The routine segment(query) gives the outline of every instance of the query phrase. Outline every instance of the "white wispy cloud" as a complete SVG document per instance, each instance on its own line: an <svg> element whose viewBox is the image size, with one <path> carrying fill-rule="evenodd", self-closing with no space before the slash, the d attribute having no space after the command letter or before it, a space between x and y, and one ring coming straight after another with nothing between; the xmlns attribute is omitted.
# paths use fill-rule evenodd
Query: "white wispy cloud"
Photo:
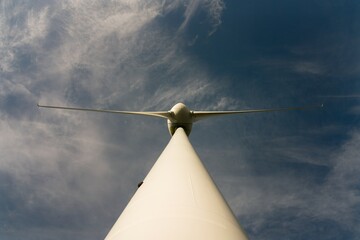
<svg viewBox="0 0 360 240"><path fill-rule="evenodd" d="M177 101L195 101L216 92L219 88L212 83L212 79L201 64L194 60L181 49L182 43L181 35L174 36L181 24L175 24L173 29L164 28L157 22L174 10L183 10L183 1L96 1L6 1L1 1L0 28L0 112L1 149L0 172L5 174L14 185L14 190L8 189L6 184L1 186L0 191L12 191L4 201L13 201L14 210L5 210L1 214L6 221L27 221L27 217L47 211L52 231L62 235L58 220L50 216L59 216L65 222L76 224L76 219L91 211L86 220L91 225L98 218L108 218L113 223L112 207L118 207L115 216L119 213L152 163L139 160L139 151L151 159L156 159L167 139L154 141L152 136L157 136L160 128L166 133L166 123L156 121L148 122L127 117L120 118L93 114L40 109L35 106L37 102L61 105L77 105L132 110L168 108ZM23 231L40 231L35 220ZM0 227L0 232L14 232L14 226ZM209 14L219 18L221 12L213 13L215 7L208 7ZM185 20L189 21L194 13L187 12ZM142 148L134 154L134 146ZM204 5L206 1L198 1L198 6ZM15 236L22 236L20 229ZM115 205L108 206L109 201Z"/></svg>
<svg viewBox="0 0 360 240"><path fill-rule="evenodd" d="M195 14L201 7L205 9L206 9L207 12L212 25L212 28L208 35L212 35L217 29L221 24L221 19L222 13L225 8L225 6L224 1L220 0L191 0L189 1L184 1L184 6L185 4L186 9L184 13L184 20L179 28L179 31L183 31L187 26Z"/></svg>
<svg viewBox="0 0 360 240"><path fill-rule="evenodd" d="M131 116L121 116L38 109L36 103L91 107L114 108L122 110L166 110L177 102L183 101L195 109L230 110L246 106L246 103L223 94L226 82L218 76L216 80L204 65L185 51L183 35L199 11L205 11L211 26L210 35L221 25L221 15L225 8L225 1L217 0L156 1L102 0L27 1L5 0L1 2L0 27L0 153L0 174L6 184L0 184L0 195L12 206L0 213L0 219L28 222L23 232L14 225L6 226L6 232L17 231L18 236L24 236L24 232L32 231L34 236L51 235L55 232L62 236L87 236L99 223L104 224L104 235L135 190L137 182L141 181L167 142L166 122L156 119L147 120ZM358 191L354 186L356 177L359 173L358 165L359 133L355 130L343 145L342 152L335 154L327 148L317 150L308 139L295 136L275 139L271 136L263 136L251 128L255 124L259 129L270 122L257 115L256 119L249 116L224 125L208 123L205 134L212 131L215 139L206 139L203 133L193 133L192 138L201 137L199 149L229 201L236 214L250 218L249 229L261 228L277 210L297 209L299 215L310 218L329 219L339 224L347 224L353 229L357 228L352 210L359 204ZM288 174L256 174L256 163L250 164L247 160L259 160L249 154L287 158L287 163L303 164L330 169L326 179L319 184L310 185L313 181ZM271 58L249 63L262 66L269 71L283 69L300 74L321 76L328 73L328 65L309 57L310 49L294 61ZM163 27L162 23L168 20L167 15L175 12L184 17ZM43 229L28 219L37 219L44 215L49 228ZM240 132L244 135L236 138L239 142L233 142L234 136ZM0 234L5 227L0 224ZM224 172L227 177L216 175ZM359 112L355 106L351 112ZM356 94L347 97L358 98ZM268 147L260 148L261 143ZM62 230L61 224L67 225Z"/></svg>
<svg viewBox="0 0 360 240"><path fill-rule="evenodd" d="M267 219L283 211L296 215L300 219L308 219L312 221L322 222L329 221L333 222L344 229L348 229L352 232L357 232L359 225L356 219L359 213L353 210L359 208L360 202L357 176L360 172L360 164L358 160L360 158L359 143L359 131L355 130L343 144L340 151L327 151L317 155L315 154L309 155L305 152L313 153L314 151L301 144L295 152L291 150L292 143L284 143L279 145L285 147L280 152L288 155L280 161L292 162L295 158L298 164L310 164L316 169L323 169L324 173L324 177L319 177L320 181L314 183L312 179L312 174L308 173L300 178L284 172L277 174L234 176L230 176L223 180L228 187L233 185L234 190L224 188L228 194L238 192L237 196L231 197L230 205L234 206L235 212L245 219L250 216L251 220L247 220L249 228L255 231L266 227ZM249 172L253 171L251 167L245 165L245 172ZM266 156L267 148L263 146L262 155ZM284 220L278 217L280 222ZM267 146L271 149L273 145ZM289 151L283 151L289 148Z"/></svg>

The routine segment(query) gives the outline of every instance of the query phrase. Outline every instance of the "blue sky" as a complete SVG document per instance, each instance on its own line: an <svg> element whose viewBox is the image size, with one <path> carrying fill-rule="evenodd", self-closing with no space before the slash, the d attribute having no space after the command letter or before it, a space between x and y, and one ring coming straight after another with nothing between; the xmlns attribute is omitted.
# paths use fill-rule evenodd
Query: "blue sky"
<svg viewBox="0 0 360 240"><path fill-rule="evenodd" d="M221 190L250 239L358 239L360 226L360 145L359 115L360 111L360 4L356 0L279 1L211 0L139 1L108 1L36 0L32 1L2 0L0 7L0 235L4 239L103 239L165 146L170 138L164 120L141 117L38 109L35 103L128 110L168 110L179 101L196 110L223 110L299 106L324 103L325 107L319 110L243 115L212 119L194 125L190 140Z"/></svg>

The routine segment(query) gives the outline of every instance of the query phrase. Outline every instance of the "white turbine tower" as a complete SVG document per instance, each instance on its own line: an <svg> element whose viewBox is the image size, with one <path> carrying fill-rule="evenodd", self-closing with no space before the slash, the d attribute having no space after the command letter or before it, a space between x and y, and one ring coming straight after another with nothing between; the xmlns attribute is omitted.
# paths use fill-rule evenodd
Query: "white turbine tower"
<svg viewBox="0 0 360 240"><path fill-rule="evenodd" d="M177 103L170 111L148 112L137 112L65 107L38 105L40 107L73 110L143 115L166 118L168 122L168 128L172 138L126 207L104 240L141 240L145 239L168 240L197 240L201 239L212 240L241 240L248 239L225 200L208 173L189 141L188 136L191 131L193 123L208 117L220 115L307 109L315 107L306 107L228 111L191 111L183 103Z"/></svg>

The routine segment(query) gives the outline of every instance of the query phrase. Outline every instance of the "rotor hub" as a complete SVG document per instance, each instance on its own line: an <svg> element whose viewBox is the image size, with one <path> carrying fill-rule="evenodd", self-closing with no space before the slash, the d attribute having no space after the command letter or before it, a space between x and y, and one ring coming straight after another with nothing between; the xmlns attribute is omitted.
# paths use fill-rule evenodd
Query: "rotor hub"
<svg viewBox="0 0 360 240"><path fill-rule="evenodd" d="M180 127L184 129L188 137L190 133L192 128L193 120L193 113L182 103L177 103L177 104L173 106L169 112L170 112L171 116L168 120L168 128L171 135L175 133L176 129Z"/></svg>

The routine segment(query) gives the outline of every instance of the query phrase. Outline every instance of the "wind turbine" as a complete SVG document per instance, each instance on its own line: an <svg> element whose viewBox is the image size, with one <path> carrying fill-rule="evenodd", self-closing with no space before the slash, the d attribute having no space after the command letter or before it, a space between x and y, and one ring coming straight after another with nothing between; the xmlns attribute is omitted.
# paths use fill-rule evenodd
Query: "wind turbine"
<svg viewBox="0 0 360 240"><path fill-rule="evenodd" d="M204 166L192 146L188 138L192 128L193 123L210 117L222 115L266 112L295 110L299 110L323 106L298 107L288 108L242 110L238 111L193 111L189 109L182 103L177 103L168 111L142 112L124 111L97 109L65 107L45 105L38 105L38 107L71 110L143 115L167 119L168 128L172 138L134 195L104 240L138 240L147 239L166 240L170 239L175 240L196 240L200 239L213 240L243 240L248 239L244 231L237 221L233 213Z"/></svg>

